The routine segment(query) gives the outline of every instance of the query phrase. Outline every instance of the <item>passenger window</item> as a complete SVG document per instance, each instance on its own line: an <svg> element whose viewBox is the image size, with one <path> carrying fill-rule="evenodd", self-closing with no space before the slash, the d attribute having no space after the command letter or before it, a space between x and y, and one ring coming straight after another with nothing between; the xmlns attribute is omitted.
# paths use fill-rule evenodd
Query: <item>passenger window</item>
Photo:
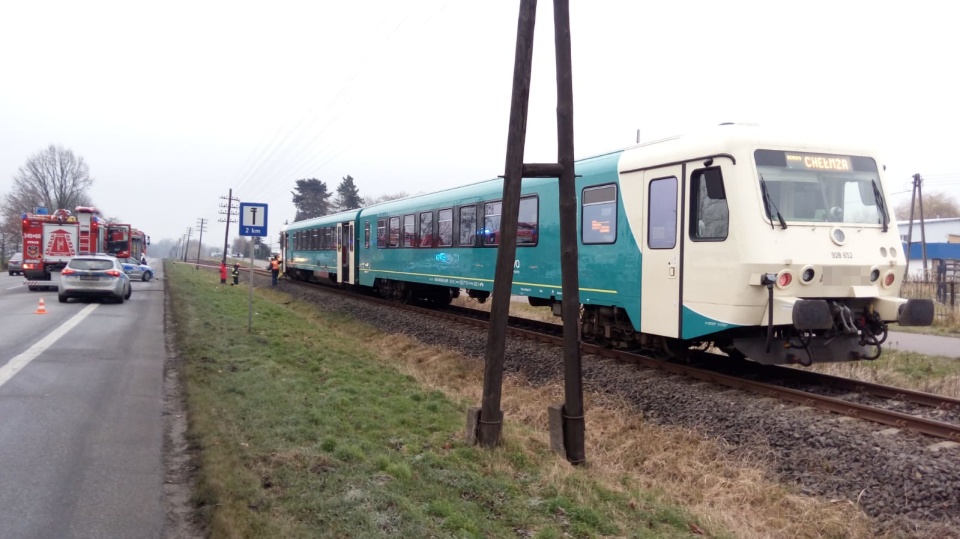
<svg viewBox="0 0 960 539"><path fill-rule="evenodd" d="M419 214L419 247L426 248L433 247L434 242L433 221L433 212L424 212Z"/></svg>
<svg viewBox="0 0 960 539"><path fill-rule="evenodd" d="M370 245L371 233L370 226L370 222L365 220L364 233L364 247L369 249Z"/></svg>
<svg viewBox="0 0 960 539"><path fill-rule="evenodd" d="M653 249L673 249L676 245L677 213L677 177L654 179L650 184L648 203L648 246Z"/></svg>
<svg viewBox="0 0 960 539"><path fill-rule="evenodd" d="M482 241L483 245L492 246L498 245L499 241L499 235L502 204L501 200L496 202L489 202L484 205L484 227L482 233Z"/></svg>
<svg viewBox="0 0 960 539"><path fill-rule="evenodd" d="M387 243L386 218L378 218L377 225L377 247L382 249L387 247Z"/></svg>
<svg viewBox="0 0 960 539"><path fill-rule="evenodd" d="M538 242L538 198L534 196L521 198L519 206L517 240L517 246L535 246Z"/></svg>
<svg viewBox="0 0 960 539"><path fill-rule="evenodd" d="M465 247L473 247L476 243L476 212L477 208L473 206L460 207L460 222L459 245Z"/></svg>
<svg viewBox="0 0 960 539"><path fill-rule="evenodd" d="M728 232L729 214L722 177L721 168L716 167L694 171L691 176L690 220L689 227L690 238L694 241L721 241L726 239Z"/></svg>
<svg viewBox="0 0 960 539"><path fill-rule="evenodd" d="M617 200L618 194L616 185L611 184L603 186L586 188L582 191L581 226L581 236L583 244L614 244L617 236Z"/></svg>
<svg viewBox="0 0 960 539"><path fill-rule="evenodd" d="M403 215L403 228L402 247L415 247L414 220L414 214Z"/></svg>
<svg viewBox="0 0 960 539"><path fill-rule="evenodd" d="M445 247L452 246L453 234L453 209L443 209L438 212L438 238L437 247Z"/></svg>
<svg viewBox="0 0 960 539"><path fill-rule="evenodd" d="M389 241L388 246L392 248L400 247L400 217L389 217L388 233Z"/></svg>

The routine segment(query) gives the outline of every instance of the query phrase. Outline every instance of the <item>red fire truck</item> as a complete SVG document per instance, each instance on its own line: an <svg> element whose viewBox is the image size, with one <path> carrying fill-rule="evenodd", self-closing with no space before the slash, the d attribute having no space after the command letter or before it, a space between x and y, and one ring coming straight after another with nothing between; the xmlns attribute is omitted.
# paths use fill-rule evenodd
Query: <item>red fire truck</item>
<svg viewBox="0 0 960 539"><path fill-rule="evenodd" d="M149 244L149 237L139 230L134 228L128 224L109 223L101 226L105 231L105 241L104 252L121 259L130 257L139 260L142 254L146 254L146 249Z"/></svg>
<svg viewBox="0 0 960 539"><path fill-rule="evenodd" d="M91 207L77 207L74 214L61 208L50 215L40 208L37 213L22 215L23 248L23 273L30 290L56 286L52 274L60 271L72 257L80 253L105 252L119 258L133 257L139 259L140 255L146 253L146 247L149 243L149 236L127 224L108 223L99 217L99 211Z"/></svg>
<svg viewBox="0 0 960 539"><path fill-rule="evenodd" d="M150 243L150 237L140 230L136 229L132 229L131 234L131 256L139 261L147 252L147 247Z"/></svg>
<svg viewBox="0 0 960 539"><path fill-rule="evenodd" d="M22 214L23 258L23 273L30 290L37 290L44 287L55 286L56 282L51 284L51 273L60 271L72 256L76 255L79 249L80 226L76 217L67 210L60 209L51 214L46 213L44 209L38 209L38 213L32 214L26 213Z"/></svg>

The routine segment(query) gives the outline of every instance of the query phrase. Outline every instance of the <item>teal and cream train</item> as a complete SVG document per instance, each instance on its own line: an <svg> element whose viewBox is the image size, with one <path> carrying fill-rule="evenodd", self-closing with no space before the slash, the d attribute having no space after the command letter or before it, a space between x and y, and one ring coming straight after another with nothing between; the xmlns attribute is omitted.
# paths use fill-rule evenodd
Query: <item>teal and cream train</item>
<svg viewBox="0 0 960 539"><path fill-rule="evenodd" d="M664 139L577 161L576 178L580 294L583 339L618 347L646 349L677 356L693 346L713 345L733 356L773 364L877 358L889 324L930 325L933 315L932 301L899 298L905 260L885 188L882 163L870 152L857 146L786 136L751 126L723 125L704 132ZM382 295L412 301L447 303L463 291L482 302L491 294L500 230L502 179L495 179L289 224L283 231L284 270L295 279L320 279L373 289ZM525 179L522 183L512 294L528 297L531 305L552 305L558 314L562 303L557 180Z"/></svg>

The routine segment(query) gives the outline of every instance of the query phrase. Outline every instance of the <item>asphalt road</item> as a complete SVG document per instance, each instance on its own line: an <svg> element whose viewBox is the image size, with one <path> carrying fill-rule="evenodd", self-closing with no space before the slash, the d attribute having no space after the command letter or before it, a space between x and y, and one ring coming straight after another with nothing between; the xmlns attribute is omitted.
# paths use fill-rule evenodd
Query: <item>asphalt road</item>
<svg viewBox="0 0 960 539"><path fill-rule="evenodd" d="M67 304L58 303L56 291L31 292L21 285L22 277L0 274L0 538L160 538L164 521L162 448L163 444L162 395L165 354L163 330L163 281L135 282L132 298L122 305L72 300ZM40 297L44 299L47 314L36 314Z"/></svg>
<svg viewBox="0 0 960 539"><path fill-rule="evenodd" d="M891 331L883 347L888 348L910 351L928 355L960 358L960 339L953 337L926 335Z"/></svg>

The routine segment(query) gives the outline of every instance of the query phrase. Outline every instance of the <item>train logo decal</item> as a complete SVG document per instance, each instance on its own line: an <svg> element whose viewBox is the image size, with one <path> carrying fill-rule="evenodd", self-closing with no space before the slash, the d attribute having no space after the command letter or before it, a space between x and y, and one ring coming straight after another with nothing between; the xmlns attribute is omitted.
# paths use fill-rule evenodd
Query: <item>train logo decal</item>
<svg viewBox="0 0 960 539"><path fill-rule="evenodd" d="M49 256L56 257L67 257L76 255L76 250L71 237L68 231L61 229L53 231L50 235L46 249Z"/></svg>

